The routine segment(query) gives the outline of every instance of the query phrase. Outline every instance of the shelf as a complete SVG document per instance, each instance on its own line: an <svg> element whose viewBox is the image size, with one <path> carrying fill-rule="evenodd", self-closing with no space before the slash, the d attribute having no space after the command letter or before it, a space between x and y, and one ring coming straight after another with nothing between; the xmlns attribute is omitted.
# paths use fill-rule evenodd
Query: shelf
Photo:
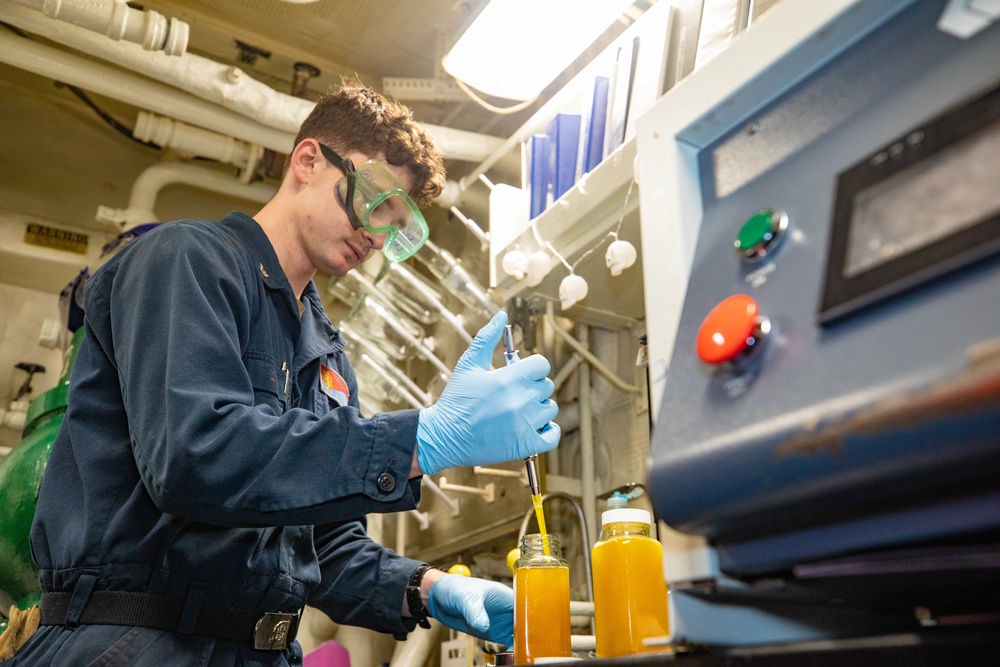
<svg viewBox="0 0 1000 667"><path fill-rule="evenodd" d="M575 272L588 282L588 296L581 302L561 314L593 324L614 328L627 327L644 316L644 302L641 253L635 264L614 278L605 264L605 251L612 239L608 235L623 221L618 237L632 243L637 249L641 249L638 208L639 204L638 187L634 187L624 209L636 152L636 142L632 137L536 219L535 224L543 241L550 243L572 265L590 249L600 245L578 265ZM560 282L570 271L549 252L549 269L544 280L537 286L528 286L524 280L516 281L498 268L497 275L502 277L496 286L504 301L518 296L536 306L545 300L554 300L559 314L558 293ZM530 226L497 254L496 261L500 262L505 252L516 246L529 255L540 247Z"/></svg>
<svg viewBox="0 0 1000 667"><path fill-rule="evenodd" d="M574 271L588 282L589 291L585 299L563 314L578 320L613 328L629 327L645 316L641 260L615 278L606 267L604 253L612 240L608 235L622 222L619 238L629 241L639 250L638 188L634 188L626 205L625 201L631 180L636 153L635 120L655 102L665 84L666 46L669 42L672 15L670 3L663 2L652 5L609 46L557 93L505 142L503 146L462 181L467 185L503 157L518 149L532 134L544 132L550 120L559 112L580 113L585 117L590 104L594 77L608 74L620 47L640 39L626 141L533 221L538 235L572 265L595 246L599 245ZM503 301L517 297L539 305L546 300L558 302L559 285L569 270L549 252L549 271L541 284L532 287L507 275L501 265L503 255L515 246L529 254L542 248L525 216L500 233L491 225L491 232L496 241L490 252L494 285Z"/></svg>

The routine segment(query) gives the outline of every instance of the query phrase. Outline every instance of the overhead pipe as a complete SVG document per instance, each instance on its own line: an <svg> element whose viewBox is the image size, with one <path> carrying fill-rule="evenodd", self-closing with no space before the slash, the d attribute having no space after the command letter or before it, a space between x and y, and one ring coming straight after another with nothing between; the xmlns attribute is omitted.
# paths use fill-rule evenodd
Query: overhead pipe
<svg viewBox="0 0 1000 667"><path fill-rule="evenodd" d="M181 56L168 56L161 53L144 51L137 45L113 41L102 36L52 19L22 7L7 4L0 6L0 19L19 28L107 61L177 88L259 122L263 125L294 134L313 107L314 102L278 92L246 74L242 69L188 53ZM284 147L285 152L291 148L290 144Z"/></svg>
<svg viewBox="0 0 1000 667"><path fill-rule="evenodd" d="M49 18L65 22L108 37L114 40L122 40L136 44L148 51L162 51L169 56L180 56L186 52L189 34L189 24L174 18L168 19L158 12L131 8L120 0L11 0L17 4L40 12Z"/></svg>
<svg viewBox="0 0 1000 667"><path fill-rule="evenodd" d="M141 141L154 143L159 146L172 148L182 155L205 158L236 166L241 170L239 180L244 183L249 183L259 162L264 154L264 147L239 140L234 137L204 129L145 111L139 111L133 132L133 136Z"/></svg>
<svg viewBox="0 0 1000 667"><path fill-rule="evenodd" d="M139 224L159 221L154 212L155 204L161 190L168 185L182 184L242 199L264 203L272 197L275 191L274 187L260 183L244 184L229 176L213 169L189 163L175 162L162 162L150 166L142 172L133 185L127 208L121 209L99 206L96 218L98 222L114 224L126 230Z"/></svg>
<svg viewBox="0 0 1000 667"><path fill-rule="evenodd" d="M294 143L295 134L271 128L171 87L148 79L14 34L8 31L0 31L0 61L44 77L82 88L97 94L190 123L286 154ZM6 20L6 13L14 7L0 3L0 21Z"/></svg>
<svg viewBox="0 0 1000 667"><path fill-rule="evenodd" d="M281 153L290 151L300 125L315 105L312 101L279 92L249 76L239 68L188 53L178 56L170 56L157 52L147 52L137 45L114 41L81 28L54 20L27 8L0 2L0 20L17 27L171 85L269 127L291 135L288 141L277 147L255 141ZM448 159L478 161L493 153L503 142L502 138L433 125L420 124L434 139L435 143ZM116 93L110 93L111 97L121 99ZM144 104L135 104L143 108L150 108Z"/></svg>

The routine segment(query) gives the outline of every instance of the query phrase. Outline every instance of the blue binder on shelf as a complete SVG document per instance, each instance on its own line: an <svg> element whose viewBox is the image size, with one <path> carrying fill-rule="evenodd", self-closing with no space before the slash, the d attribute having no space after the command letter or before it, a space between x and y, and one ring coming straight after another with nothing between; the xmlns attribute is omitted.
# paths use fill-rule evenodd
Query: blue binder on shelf
<svg viewBox="0 0 1000 667"><path fill-rule="evenodd" d="M594 82L594 86L591 107L585 130L586 131L582 164L582 173L588 173L603 160L609 97L610 81L608 77L602 76L596 76Z"/></svg>
<svg viewBox="0 0 1000 667"><path fill-rule="evenodd" d="M530 210L530 218L534 219L545 210L548 204L548 199L551 182L550 163L551 142L548 136L544 134L536 134L531 136L529 159L530 159L529 178Z"/></svg>
<svg viewBox="0 0 1000 667"><path fill-rule="evenodd" d="M553 200L557 200L576 183L577 174L577 160L579 149L581 118L580 114L558 113L548 125L546 133L550 141L550 170Z"/></svg>

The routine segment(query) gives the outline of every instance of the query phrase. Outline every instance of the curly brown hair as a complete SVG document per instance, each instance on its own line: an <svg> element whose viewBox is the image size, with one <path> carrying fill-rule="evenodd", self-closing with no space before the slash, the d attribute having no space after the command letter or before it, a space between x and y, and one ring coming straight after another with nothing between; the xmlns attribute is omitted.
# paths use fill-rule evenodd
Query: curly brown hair
<svg viewBox="0 0 1000 667"><path fill-rule="evenodd" d="M422 209L442 192L445 182L445 171L442 154L428 133L416 124L408 107L389 99L352 77L343 77L340 86L334 88L320 99L302 124L295 140L295 147L305 138L314 138L341 153L356 151L370 155L384 154L390 165L405 167L414 175L414 184L409 194Z"/></svg>

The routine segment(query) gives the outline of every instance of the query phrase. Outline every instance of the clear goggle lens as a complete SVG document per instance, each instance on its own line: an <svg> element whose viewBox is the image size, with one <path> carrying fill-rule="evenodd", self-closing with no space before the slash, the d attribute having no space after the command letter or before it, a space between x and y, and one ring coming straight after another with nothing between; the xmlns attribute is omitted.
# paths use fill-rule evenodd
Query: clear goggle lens
<svg viewBox="0 0 1000 667"><path fill-rule="evenodd" d="M400 262L412 256L429 239L429 229L419 209L388 166L380 162L368 161L355 168L355 184L352 202L346 202L348 194L348 182L346 177L338 185L341 198L351 208L366 230L373 234L386 234L382 250L389 261Z"/></svg>

